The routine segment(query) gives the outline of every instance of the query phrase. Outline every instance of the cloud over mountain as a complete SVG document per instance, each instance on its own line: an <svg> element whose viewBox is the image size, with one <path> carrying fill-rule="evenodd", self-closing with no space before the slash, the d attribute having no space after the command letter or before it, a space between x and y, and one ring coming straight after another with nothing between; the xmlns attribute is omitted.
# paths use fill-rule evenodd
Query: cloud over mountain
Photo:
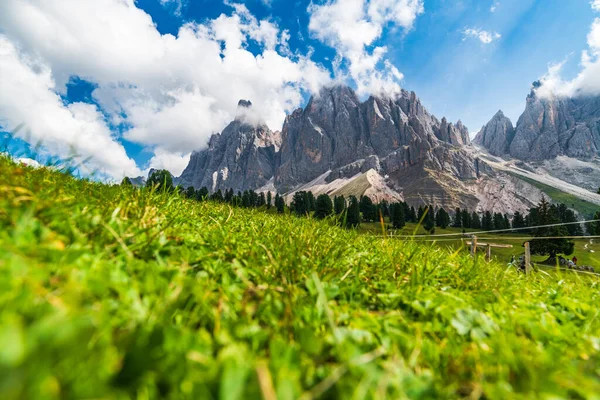
<svg viewBox="0 0 600 400"><path fill-rule="evenodd" d="M537 94L541 97L562 96L596 95L600 93L600 17L594 20L591 26L587 39L588 49L584 50L581 55L581 69L578 75L572 80L563 80L561 73L564 62L551 64L546 75L541 80L542 85L537 90ZM593 10L600 12L600 0L594 0L591 4Z"/></svg>
<svg viewBox="0 0 600 400"><path fill-rule="evenodd" d="M310 17L309 30L314 36L336 50L339 63L346 59L349 64L348 73L351 79L355 81L359 95L384 92L392 94L400 91L399 81L404 77L388 60L383 59L388 47L382 46L377 46L370 48L381 36L386 25L391 24L410 31L418 15L424 12L423 0L333 0L321 5L312 4L309 8Z"/></svg>
<svg viewBox="0 0 600 400"><path fill-rule="evenodd" d="M135 166L109 128L110 124L126 126L124 137L154 151L160 160L177 159L204 145L211 134L222 129L234 116L238 98L252 98L257 110L271 126L280 126L287 113L301 105L304 92L314 92L330 80L330 73L303 54L292 54L286 44L289 35L267 19L259 21L241 4L232 4L232 13L201 23L189 22L182 26L176 36L160 33L147 13L137 7L134 0L99 0L93 1L63 0L33 1L5 0L0 5L0 25L3 31L2 44L5 61L1 64L0 75L24 74L35 77L15 82L11 79L0 79L0 93L4 93L0 109L0 117L3 129L12 129L19 124L25 123L34 135L49 146L63 149L75 146L87 156L93 156L98 167L115 177L131 173ZM57 94L65 92L66 84L71 77L79 77L98 85L92 96L102 111L93 105L62 104ZM51 134L39 121L51 121L57 113L57 108L65 111L76 130L66 123L61 127L65 134ZM26 60L33 57L44 72L40 75ZM23 95L7 98L8 90L17 90ZM114 147L113 156L107 156L105 142ZM250 42L260 50L255 54L247 49ZM95 142L84 138L99 138Z"/></svg>

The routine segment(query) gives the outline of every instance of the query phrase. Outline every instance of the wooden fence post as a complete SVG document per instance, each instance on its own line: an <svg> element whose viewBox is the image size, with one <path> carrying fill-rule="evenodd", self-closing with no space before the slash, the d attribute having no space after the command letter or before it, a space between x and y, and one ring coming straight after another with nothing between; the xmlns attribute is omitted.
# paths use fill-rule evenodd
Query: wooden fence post
<svg viewBox="0 0 600 400"><path fill-rule="evenodd" d="M483 242L479 243L476 236L472 236L472 240L466 243L471 246L470 249L472 257L476 258L476 251L478 245L485 247L486 252L485 257L486 261L490 262L492 258L491 257L491 248L513 248L513 245L506 244L488 243Z"/></svg>
<svg viewBox="0 0 600 400"><path fill-rule="evenodd" d="M531 243L527 242L524 244L525 250L525 271L527 274L530 273L531 269L531 259L530 248L530 244Z"/></svg>
<svg viewBox="0 0 600 400"><path fill-rule="evenodd" d="M473 235L472 234L471 249L471 254L473 258L475 258L477 249L477 236Z"/></svg>

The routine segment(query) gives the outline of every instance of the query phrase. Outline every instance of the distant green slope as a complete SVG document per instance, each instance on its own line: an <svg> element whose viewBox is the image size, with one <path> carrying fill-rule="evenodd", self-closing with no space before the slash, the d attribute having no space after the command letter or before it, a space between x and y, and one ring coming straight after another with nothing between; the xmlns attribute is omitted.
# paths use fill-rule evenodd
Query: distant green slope
<svg viewBox="0 0 600 400"><path fill-rule="evenodd" d="M515 174L511 174L515 177L529 183L548 195L555 203L563 203L575 210L582 216L588 218L593 216L595 212L600 210L600 206L581 199L576 196L539 182L532 179Z"/></svg>
<svg viewBox="0 0 600 400"><path fill-rule="evenodd" d="M543 273L524 276L502 264L474 262L468 255L421 243L380 238L340 229L325 222L233 208L220 204L194 202L167 195L77 180L53 171L18 167L0 156L0 399L117 398L269 399L320 398L382 398L446 399L463 397L495 399L524 398L590 398L600 392L600 331L598 278L567 279Z"/></svg>
<svg viewBox="0 0 600 400"><path fill-rule="evenodd" d="M414 223L407 223L403 229L396 232L392 231L387 233L399 236L407 236L418 235L415 240L429 245L435 240L437 246L465 252L470 252L468 244L471 233L482 230L466 229L466 234L462 235L463 229L450 227L443 229L437 227L434 235L428 235L423 227ZM510 244L514 248L494 248L491 255L499 262L504 264L508 263L513 255L518 256L524 253L523 243L534 238L524 233L502 233L498 234L485 232L477 234L479 242L502 244ZM593 267L596 271L600 272L600 241L583 238L574 240L575 248L573 255L578 258L579 264ZM380 223L361 223L359 230L367 234L382 235L383 231ZM548 256L532 256L532 260L537 264L547 260ZM385 223L389 227L389 220Z"/></svg>

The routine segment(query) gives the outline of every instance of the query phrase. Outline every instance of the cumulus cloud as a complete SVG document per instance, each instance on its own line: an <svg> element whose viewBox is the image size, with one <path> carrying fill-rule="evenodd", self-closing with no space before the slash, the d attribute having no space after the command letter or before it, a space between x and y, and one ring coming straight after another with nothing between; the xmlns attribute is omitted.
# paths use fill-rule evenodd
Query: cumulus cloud
<svg viewBox="0 0 600 400"><path fill-rule="evenodd" d="M423 0L332 0L320 5L311 4L308 10L310 14L309 32L319 40L336 49L339 56L333 66L339 66L344 60L348 62L348 73L351 79L355 81L359 95L384 92L390 94L397 93L400 89L398 81L402 79L402 75L391 63L384 61L384 56L387 51L386 47L380 46L370 49L377 39L381 37L384 27L390 23L408 30L412 28L417 16L424 12Z"/></svg>
<svg viewBox="0 0 600 400"><path fill-rule="evenodd" d="M477 28L467 28L463 30L463 41L469 38L474 38L478 39L481 43L485 44L489 44L496 40L500 40L501 36L502 35L496 32L491 32L487 31Z"/></svg>
<svg viewBox="0 0 600 400"><path fill-rule="evenodd" d="M145 170L143 175L146 176L149 174L150 168L159 169L167 169L175 176L180 176L189 163L191 153L174 153L162 150L159 147L155 152L150 162L150 167Z"/></svg>
<svg viewBox="0 0 600 400"><path fill-rule="evenodd" d="M600 94L600 18L596 18L592 24L590 31L587 37L588 48L582 52L581 59L581 69L578 75L572 80L564 80L561 75L562 68L565 62L551 64L545 76L540 80L541 86L535 90L538 96L548 98L554 96L565 96L570 97L584 95L596 95ZM592 4L592 8L597 11L600 11L600 0L595 0Z"/></svg>
<svg viewBox="0 0 600 400"><path fill-rule="evenodd" d="M171 10L175 15L180 16L185 5L187 4L187 0L159 0L160 4L164 7Z"/></svg>
<svg viewBox="0 0 600 400"><path fill-rule="evenodd" d="M74 163L89 158L83 167L87 173L94 172L120 179L125 175L139 175L140 171L133 160L128 157L123 147L114 138L102 115L94 105L79 103L65 105L55 91L56 85L49 65L42 60L32 57L24 56L4 35L0 35L0 74L3 78L0 82L0 125L12 129L26 121L27 138L33 143L41 142L49 151L64 158L75 156Z"/></svg>
<svg viewBox="0 0 600 400"><path fill-rule="evenodd" d="M305 93L317 91L331 80L329 72L312 61L308 55L292 54L287 46L288 32L282 31L269 20L257 20L243 4L231 4L232 12L201 23L188 23L182 26L176 36L159 34L150 16L136 6L135 0L99 0L91 1L69 0L5 0L0 3L0 23L5 47L12 49L12 59L22 60L36 56L44 67L43 79L23 79L17 89L20 96L12 96L0 110L0 125L7 130L24 122L35 135L62 148L71 146L84 147L114 176L119 176L119 169L131 174L135 167L111 133L104 117L112 124L130 127L122 134L125 138L155 151L150 167L167 166L174 171L180 169L182 158L192 150L203 148L212 133L220 131L234 118L238 100L244 98L252 100L255 108L271 128L279 129L287 113L300 106ZM92 95L102 110L88 104L63 105L58 95L66 90L66 83L74 76L93 82L97 87ZM73 124L63 124L61 136L38 121L51 120L57 109ZM20 68L34 75L39 75L36 69L20 61ZM249 42L258 44L259 54L254 54L247 49ZM6 65L1 65L0 76L12 76ZM0 85L11 85L13 80L1 79ZM30 98L28 103L15 99ZM54 107L47 107L45 102L53 103ZM3 96L7 92L0 87Z"/></svg>

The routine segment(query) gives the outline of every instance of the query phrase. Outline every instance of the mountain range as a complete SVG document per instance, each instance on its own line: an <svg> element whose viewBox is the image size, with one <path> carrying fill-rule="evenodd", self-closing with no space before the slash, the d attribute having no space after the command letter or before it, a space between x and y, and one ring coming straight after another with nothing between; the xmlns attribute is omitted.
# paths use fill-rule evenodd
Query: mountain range
<svg viewBox="0 0 600 400"><path fill-rule="evenodd" d="M372 96L362 102L351 88L342 84L323 89L311 98L305 108L297 109L286 118L281 131L272 131L254 112L250 100L240 100L236 117L221 133L214 134L210 139L207 148L193 152L188 166L176 181L180 186L206 187L211 191L231 189L235 191L251 190L279 192L289 199L297 190L310 190L316 194L369 196L374 200L404 200L413 205L432 204L450 209L455 207L511 213L528 208L538 201L544 192L531 180L554 186L562 186L551 179L571 181L576 196L600 205L600 197L587 190L600 183L600 97L577 99L540 99L533 90L528 97L526 108L516 126L500 111L480 130L472 144L468 129L459 121L453 123L430 114L415 93L404 90L396 97ZM560 165L552 173L545 162ZM577 180L567 178L575 173ZM576 169L569 167L578 162Z"/></svg>
<svg viewBox="0 0 600 400"><path fill-rule="evenodd" d="M525 161L538 161L556 158L560 155L587 160L592 160L600 156L600 97L592 96L572 98L561 98L557 97L540 98L533 89L527 98L525 110L514 127L509 119L500 111L482 129L476 137L474 142L483 146L492 154L498 156L507 155ZM540 84L534 82L534 88Z"/></svg>

